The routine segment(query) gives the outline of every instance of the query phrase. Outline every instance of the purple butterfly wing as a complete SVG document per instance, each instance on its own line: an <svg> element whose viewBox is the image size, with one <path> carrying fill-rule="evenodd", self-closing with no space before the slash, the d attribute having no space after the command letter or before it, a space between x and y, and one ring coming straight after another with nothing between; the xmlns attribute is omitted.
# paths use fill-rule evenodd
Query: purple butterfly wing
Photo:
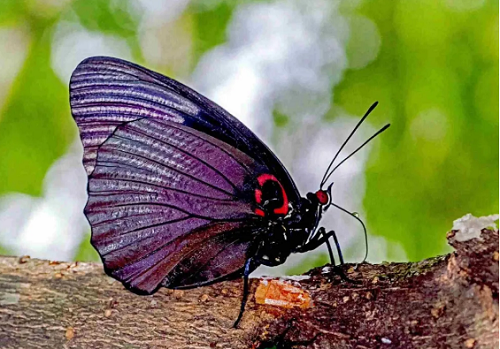
<svg viewBox="0 0 500 349"><path fill-rule="evenodd" d="M117 126L124 122L145 118L170 121L184 125L210 135L242 151L264 167L278 179L283 186L290 201L300 201L300 195L288 172L277 158L269 149L253 132L222 108L183 84L140 66L120 59L108 57L91 57L81 62L73 73L70 84L70 102L73 115L79 127L82 141L85 148L84 164L88 174L92 173L98 147L109 137Z"/></svg>
<svg viewBox="0 0 500 349"><path fill-rule="evenodd" d="M191 252L184 255L181 260L163 281L162 285L171 288L187 288L204 285L243 275L243 268L248 256L249 251L252 247L252 238L259 233L259 228L233 222L231 223L216 223L204 227L199 231L205 234L212 232L218 232L214 236L204 241L203 248L193 249Z"/></svg>
<svg viewBox="0 0 500 349"><path fill-rule="evenodd" d="M240 274L256 235L264 233L268 224L257 215L255 183L259 174L268 174L276 177L286 193L287 202L297 202L300 196L288 173L276 157L249 129L219 106L180 83L142 67L119 59L104 57L94 57L84 60L74 71L70 84L70 101L73 116L78 125L84 149L83 163L89 177L89 200L84 211L92 227L92 243L102 257L106 272L121 281L129 288L140 293L152 293L162 284L168 287L193 287Z"/></svg>
<svg viewBox="0 0 500 349"><path fill-rule="evenodd" d="M85 208L85 213L92 227L92 244L99 251L107 272L135 291L142 293L153 293L161 283L171 287L196 285L212 281L216 278L233 274L242 268L254 232L260 230L259 217L253 212L252 193L246 182L255 164L247 155L210 136L182 125L167 121L141 119L118 126L110 137L99 147L93 172L89 177L89 200ZM190 278L178 277L182 270L193 273ZM204 265L213 265L212 272L200 272ZM221 265L220 258L227 259ZM230 245L223 247L228 240Z"/></svg>

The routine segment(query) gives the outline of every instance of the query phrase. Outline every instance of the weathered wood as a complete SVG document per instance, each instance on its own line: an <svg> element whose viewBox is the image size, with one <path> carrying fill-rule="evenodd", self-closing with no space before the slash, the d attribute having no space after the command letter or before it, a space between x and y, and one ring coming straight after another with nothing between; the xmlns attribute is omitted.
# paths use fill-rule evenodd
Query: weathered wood
<svg viewBox="0 0 500 349"><path fill-rule="evenodd" d="M138 296L124 289L120 283L103 274L101 265L97 263L59 263L27 258L0 257L0 348L248 348L279 343L277 347L344 348L498 348L498 231L483 230L481 238L457 243L452 232L447 236L456 251L450 255L433 258L416 263L406 263L346 265L344 269L349 278L359 283L341 281L324 268L314 269L301 281L289 281L312 298L313 305L306 309L287 309L282 307L256 304L253 296L260 279L252 280L251 296L239 330L231 328L238 312L241 294L241 281L225 282L192 290L178 291L162 289L153 296Z"/></svg>

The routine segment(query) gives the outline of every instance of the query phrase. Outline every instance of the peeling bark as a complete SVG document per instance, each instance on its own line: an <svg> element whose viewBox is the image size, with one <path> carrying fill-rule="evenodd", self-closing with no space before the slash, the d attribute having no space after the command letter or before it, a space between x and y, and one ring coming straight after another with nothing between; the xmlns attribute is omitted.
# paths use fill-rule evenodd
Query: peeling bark
<svg viewBox="0 0 500 349"><path fill-rule="evenodd" d="M152 296L138 296L124 289L122 285L104 274L100 263L59 263L20 257L0 257L0 348L255 348L275 345L279 347L330 348L497 348L499 343L498 322L498 231L483 230L480 238L457 242L453 231L446 236L456 252L415 263L405 263L344 265L343 269L352 282L346 282L321 268L311 270L302 280L279 281L272 295L265 285L269 280L253 279L248 305L239 329L231 328L239 310L242 288L241 280L219 283L212 286L183 291L162 289ZM254 295L260 283L258 302L273 302L279 306L256 304ZM291 285L286 289L278 287L284 282ZM310 296L310 304L302 301Z"/></svg>

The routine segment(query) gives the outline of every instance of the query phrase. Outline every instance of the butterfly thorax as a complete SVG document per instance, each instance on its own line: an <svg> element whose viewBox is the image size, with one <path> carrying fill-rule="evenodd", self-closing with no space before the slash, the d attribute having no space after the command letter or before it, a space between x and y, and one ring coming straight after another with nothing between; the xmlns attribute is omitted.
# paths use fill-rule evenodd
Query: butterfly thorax
<svg viewBox="0 0 500 349"><path fill-rule="evenodd" d="M296 212L287 223L288 233L291 244L292 252L294 252L302 247L311 237L316 231L323 212L322 204L318 200L314 193L308 193L305 198L301 198L300 204Z"/></svg>
<svg viewBox="0 0 500 349"><path fill-rule="evenodd" d="M308 193L306 197L301 199L297 205L290 203L288 205L288 212L286 216L278 215L273 215L269 206L264 206L265 212L269 220L269 225L257 249L257 255L260 262L265 265L272 266L283 264L291 253L299 252L315 232L322 214L322 206L313 193ZM273 207L277 204L271 200L269 204L274 203Z"/></svg>

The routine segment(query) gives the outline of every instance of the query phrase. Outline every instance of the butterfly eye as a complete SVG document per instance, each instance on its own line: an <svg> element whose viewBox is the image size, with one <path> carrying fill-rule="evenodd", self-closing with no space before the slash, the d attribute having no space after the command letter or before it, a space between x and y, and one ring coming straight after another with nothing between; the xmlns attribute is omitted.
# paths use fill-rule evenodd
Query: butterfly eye
<svg viewBox="0 0 500 349"><path fill-rule="evenodd" d="M323 190L318 190L315 194L318 200L321 205L326 205L329 201L329 197L327 193Z"/></svg>

